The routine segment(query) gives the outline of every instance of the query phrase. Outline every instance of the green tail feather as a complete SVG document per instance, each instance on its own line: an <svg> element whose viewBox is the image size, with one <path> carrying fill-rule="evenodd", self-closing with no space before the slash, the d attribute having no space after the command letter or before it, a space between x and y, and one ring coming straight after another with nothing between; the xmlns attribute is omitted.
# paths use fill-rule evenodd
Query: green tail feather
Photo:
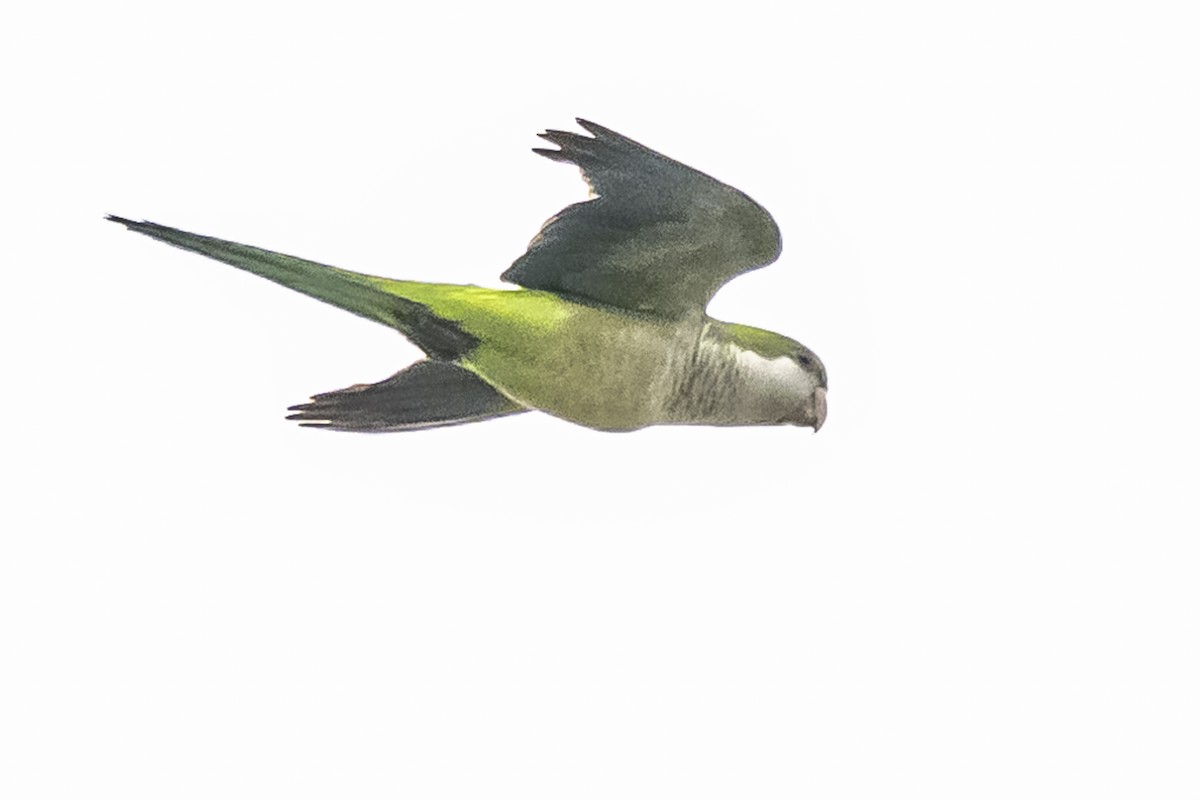
<svg viewBox="0 0 1200 800"><path fill-rule="evenodd" d="M399 330L432 357L441 360L456 360L479 344L478 340L454 322L437 316L424 305L384 291L371 283L369 276L242 244L187 232L149 222L136 222L110 214L107 219L124 225L129 229L186 250L198 253L260 276L358 315Z"/></svg>

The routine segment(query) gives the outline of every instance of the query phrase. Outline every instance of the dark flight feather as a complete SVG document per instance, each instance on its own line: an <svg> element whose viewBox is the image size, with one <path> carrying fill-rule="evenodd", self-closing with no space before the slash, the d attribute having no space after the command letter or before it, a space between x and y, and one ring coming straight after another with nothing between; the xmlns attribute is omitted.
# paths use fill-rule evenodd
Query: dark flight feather
<svg viewBox="0 0 1200 800"><path fill-rule="evenodd" d="M382 432L438 427L467 423L521 412L527 409L511 401L473 373L454 364L428 360L418 362L379 383L358 385L313 396L311 402L290 407L291 414L286 419L299 421L303 426L345 431Z"/></svg>

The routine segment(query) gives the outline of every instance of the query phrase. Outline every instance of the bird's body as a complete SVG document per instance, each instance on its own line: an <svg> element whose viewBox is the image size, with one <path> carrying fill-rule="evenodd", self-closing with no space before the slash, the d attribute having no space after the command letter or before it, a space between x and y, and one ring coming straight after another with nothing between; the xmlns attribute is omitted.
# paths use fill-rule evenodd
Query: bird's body
<svg viewBox="0 0 1200 800"><path fill-rule="evenodd" d="M764 356L741 344L726 324L700 314L673 321L566 301L552 294L535 290L492 290L469 287L401 283L395 290L459 324L483 343L460 361L514 401L589 427L607 430L630 430L656 424L776 424L786 421L797 396L817 387L784 355Z"/></svg>
<svg viewBox="0 0 1200 800"><path fill-rule="evenodd" d="M815 355L789 338L765 330L715 321L703 311L708 298L728 277L705 266L704 254L719 251L722 262L742 252L771 260L778 251L778 232L768 215L742 194L600 127L582 122L597 138L555 132L546 136L564 149L543 152L578 161L588 176L586 143L623 147L630 152L676 179L673 197L634 182L636 202L604 209L605 196L572 206L546 224L526 255L503 276L529 288L505 289L399 280L364 275L256 248L153 224L110 217L138 232L233 265L401 331L431 357L382 382L315 396L312 402L293 408L303 423L350 430L398 430L474 421L534 408L600 430L631 430L655 424L757 425L789 423L819 427L824 418L825 372ZM679 211L708 206L716 216L733 217L734 231L751 230L748 247L713 223L695 238L696 221ZM673 250L693 255L699 266L689 272Z"/></svg>

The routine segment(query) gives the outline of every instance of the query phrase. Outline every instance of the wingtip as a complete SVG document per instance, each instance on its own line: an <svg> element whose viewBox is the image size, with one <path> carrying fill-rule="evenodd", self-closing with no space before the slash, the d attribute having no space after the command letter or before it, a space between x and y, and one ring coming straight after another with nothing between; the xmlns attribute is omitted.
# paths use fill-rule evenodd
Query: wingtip
<svg viewBox="0 0 1200 800"><path fill-rule="evenodd" d="M285 420L297 422L302 427L327 427L331 422L318 416L314 413L310 411L290 414L285 416Z"/></svg>
<svg viewBox="0 0 1200 800"><path fill-rule="evenodd" d="M581 117L575 117L576 123L594 137L600 138L606 136L610 136L614 134L610 129Z"/></svg>
<svg viewBox="0 0 1200 800"><path fill-rule="evenodd" d="M109 214L104 218L109 221L130 227L136 224L131 220L113 214Z"/></svg>
<svg viewBox="0 0 1200 800"><path fill-rule="evenodd" d="M532 152L539 155L554 161L567 161L568 157L560 150L544 148L531 148Z"/></svg>

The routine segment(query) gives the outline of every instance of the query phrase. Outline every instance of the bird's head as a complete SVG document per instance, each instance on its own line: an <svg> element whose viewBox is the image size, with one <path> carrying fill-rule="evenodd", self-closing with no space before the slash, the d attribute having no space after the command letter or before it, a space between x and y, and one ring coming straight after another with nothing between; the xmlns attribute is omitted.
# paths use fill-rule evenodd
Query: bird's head
<svg viewBox="0 0 1200 800"><path fill-rule="evenodd" d="M801 393L800 409L796 419L788 419L793 424L813 428L814 432L818 431L824 423L827 411L826 398L828 383L826 370L822 361L808 348L798 342L794 342L795 348L791 356L796 362L802 373L808 379L804 382L806 390Z"/></svg>
<svg viewBox="0 0 1200 800"><path fill-rule="evenodd" d="M724 334L741 353L738 359L745 378L754 386L753 401L762 415L772 422L808 427L819 430L826 418L827 373L823 363L809 348L794 340L773 332L740 324L724 323L722 329Z"/></svg>

